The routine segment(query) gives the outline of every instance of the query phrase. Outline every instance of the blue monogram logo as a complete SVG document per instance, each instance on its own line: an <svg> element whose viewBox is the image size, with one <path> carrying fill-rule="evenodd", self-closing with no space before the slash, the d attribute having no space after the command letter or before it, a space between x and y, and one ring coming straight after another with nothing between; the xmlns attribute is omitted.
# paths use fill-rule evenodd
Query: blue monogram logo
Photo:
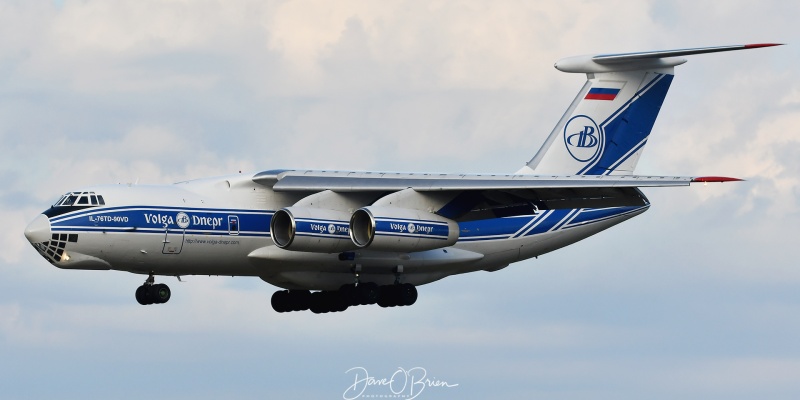
<svg viewBox="0 0 800 400"><path fill-rule="evenodd" d="M599 139L595 135L595 128L592 126L584 126L583 130L575 134L569 135L567 138L567 144L572 146L579 147L594 147L599 143Z"/></svg>
<svg viewBox="0 0 800 400"><path fill-rule="evenodd" d="M579 115L571 118L564 127L564 140L567 150L574 159L581 162L585 162L593 160L601 150L602 132L594 121L590 117L583 115Z"/></svg>

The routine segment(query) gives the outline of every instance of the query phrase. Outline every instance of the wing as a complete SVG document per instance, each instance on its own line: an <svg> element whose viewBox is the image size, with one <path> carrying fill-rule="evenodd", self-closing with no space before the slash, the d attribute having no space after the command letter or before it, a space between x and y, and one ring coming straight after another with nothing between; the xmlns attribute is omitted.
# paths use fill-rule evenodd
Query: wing
<svg viewBox="0 0 800 400"><path fill-rule="evenodd" d="M272 170L256 174L253 179L256 183L267 186L278 192L306 193L333 192L346 196L365 195L375 200L382 197L382 203L405 204L405 207L432 211L441 216L460 221L532 213L539 209L587 208L646 206L650 202L635 188L642 187L664 187L687 186L694 182L728 182L740 179L714 176L706 177L653 176L554 176L483 174L454 174L282 170Z"/></svg>
<svg viewBox="0 0 800 400"><path fill-rule="evenodd" d="M738 181L742 179L716 176L693 177L673 176L625 176L585 175L559 176L487 174L451 174L374 172L273 170L258 173L253 178L254 182L270 187L276 191L312 191L332 190L336 192L395 191L410 189L420 192L435 191L519 190L606 188L659 187L687 186L694 182L721 182Z"/></svg>

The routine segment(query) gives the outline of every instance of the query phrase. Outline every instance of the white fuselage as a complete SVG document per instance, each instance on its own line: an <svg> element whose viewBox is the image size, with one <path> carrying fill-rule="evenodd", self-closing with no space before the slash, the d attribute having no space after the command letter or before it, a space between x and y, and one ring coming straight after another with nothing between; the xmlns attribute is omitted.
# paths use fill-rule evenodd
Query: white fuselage
<svg viewBox="0 0 800 400"><path fill-rule="evenodd" d="M257 276L270 283L288 289L332 290L353 281L353 272L357 266L362 281L389 284L395 281L399 265L403 281L417 285L428 283L450 275L480 270L497 270L517 261L537 256L576 242L645 211L650 205L621 207L541 210L533 214L459 222L460 237L454 245L443 248L413 252L374 251L353 246L345 251L330 253L284 250L274 245L270 232L270 221L276 210L291 206L309 194L298 192L278 192L252 181L249 175L236 175L161 186L115 185L87 188L85 192L103 194L105 205L77 207L52 207L30 225L26 234L41 254L57 267L71 269L112 269L136 273L174 276L201 275Z"/></svg>

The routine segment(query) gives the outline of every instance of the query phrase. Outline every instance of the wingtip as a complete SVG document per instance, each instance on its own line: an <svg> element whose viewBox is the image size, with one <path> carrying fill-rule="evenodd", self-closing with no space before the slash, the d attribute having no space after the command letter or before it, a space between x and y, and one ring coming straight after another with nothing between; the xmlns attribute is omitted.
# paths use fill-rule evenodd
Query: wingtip
<svg viewBox="0 0 800 400"><path fill-rule="evenodd" d="M785 43L757 43L755 44L748 44L744 45L745 50L746 49L759 48L767 47L780 46L785 45Z"/></svg>
<svg viewBox="0 0 800 400"><path fill-rule="evenodd" d="M701 182L705 183L712 182L730 182L743 181L743 179L735 178L731 177L713 176L707 176L705 177L697 177L693 178L691 182Z"/></svg>

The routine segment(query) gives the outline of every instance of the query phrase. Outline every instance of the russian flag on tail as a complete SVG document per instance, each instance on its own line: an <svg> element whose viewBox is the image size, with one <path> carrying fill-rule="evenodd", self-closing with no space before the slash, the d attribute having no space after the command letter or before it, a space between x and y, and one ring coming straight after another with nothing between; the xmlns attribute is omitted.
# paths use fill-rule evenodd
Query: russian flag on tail
<svg viewBox="0 0 800 400"><path fill-rule="evenodd" d="M592 87L586 95L584 99L589 100L614 100L620 91L622 89L616 88L608 88Z"/></svg>

